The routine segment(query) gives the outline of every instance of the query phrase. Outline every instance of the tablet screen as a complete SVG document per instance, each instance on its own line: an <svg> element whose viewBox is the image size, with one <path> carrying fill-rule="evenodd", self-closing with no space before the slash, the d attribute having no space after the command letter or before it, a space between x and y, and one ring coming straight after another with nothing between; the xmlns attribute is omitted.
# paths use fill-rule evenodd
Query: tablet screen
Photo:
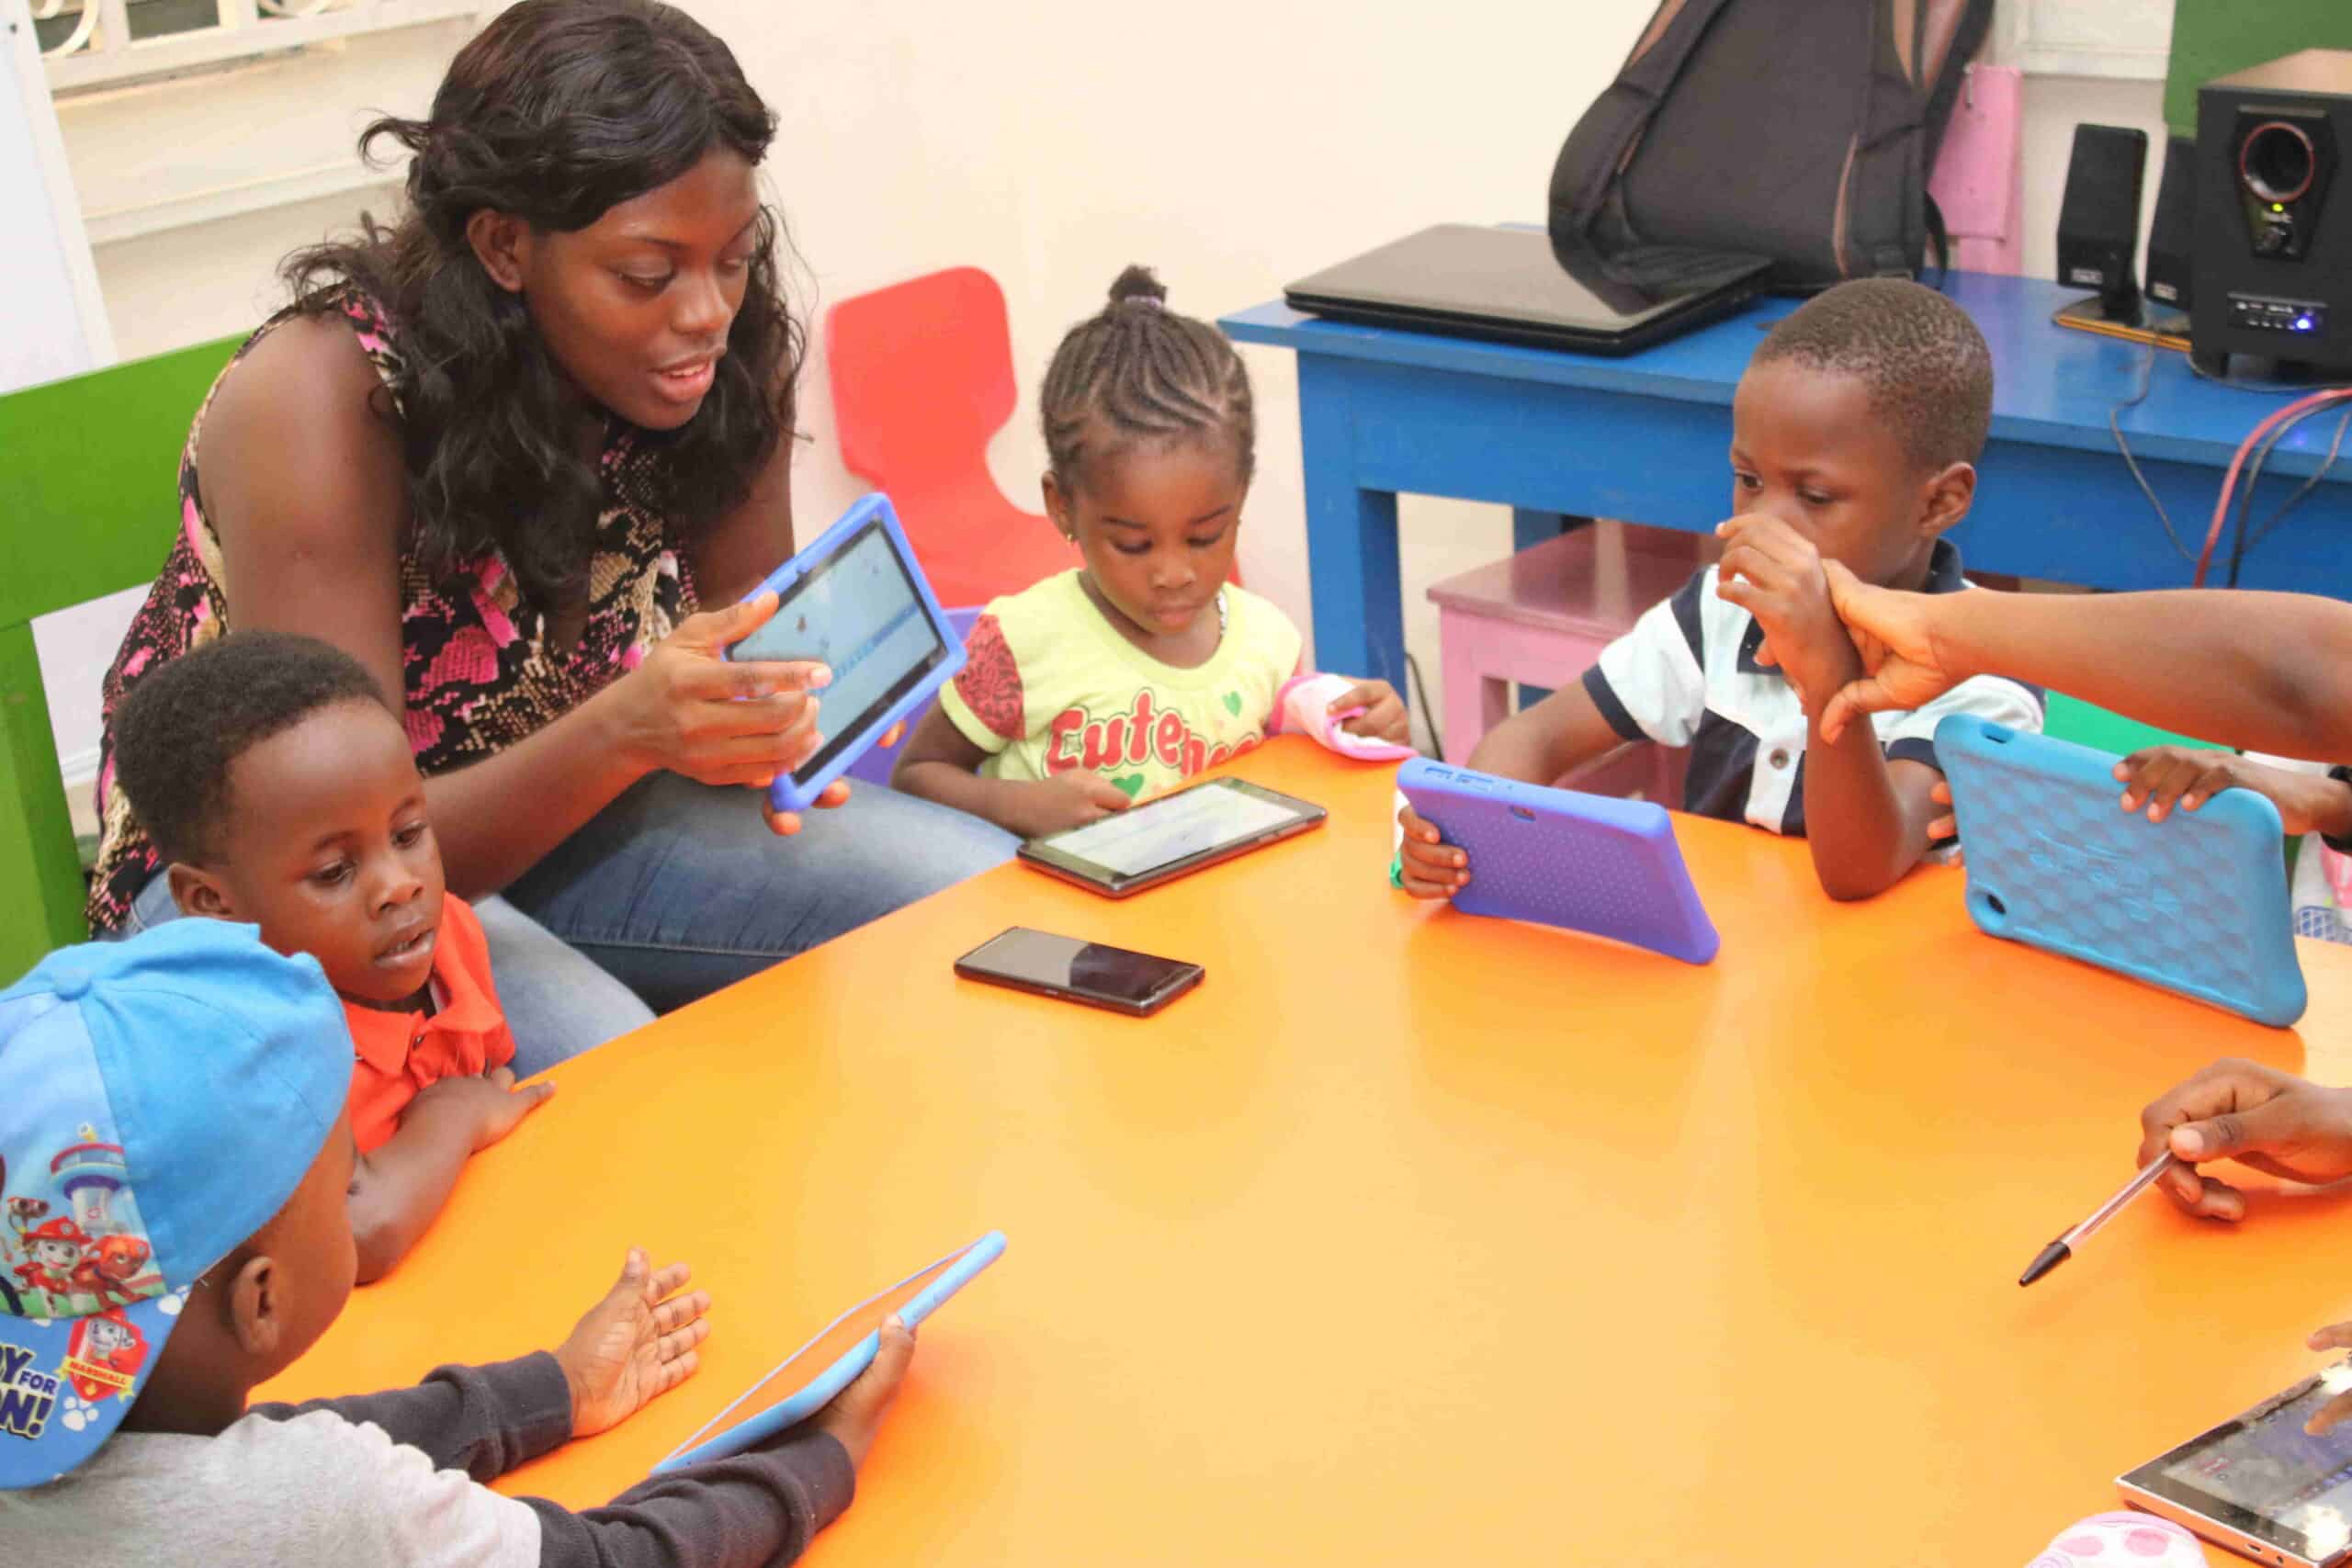
<svg viewBox="0 0 2352 1568"><path fill-rule="evenodd" d="M1130 877L1287 826L1299 818L1299 812L1275 797L1271 798L1217 783L1187 789L1081 828L1050 837L1040 843L1122 877Z"/></svg>
<svg viewBox="0 0 2352 1568"><path fill-rule="evenodd" d="M808 780L863 732L871 720L914 686L950 652L934 630L914 585L878 517L789 589L771 620L731 649L733 660L820 660L832 671L832 683L822 691L820 726L826 744L793 775Z"/></svg>
<svg viewBox="0 0 2352 1568"><path fill-rule="evenodd" d="M2352 1384L2352 1366L2340 1366L2163 1457L2128 1477L2134 1483L2238 1529L2299 1551L2307 1558L2324 1559L2352 1544L2352 1426L2316 1438L2303 1431L2304 1423L2328 1400Z"/></svg>

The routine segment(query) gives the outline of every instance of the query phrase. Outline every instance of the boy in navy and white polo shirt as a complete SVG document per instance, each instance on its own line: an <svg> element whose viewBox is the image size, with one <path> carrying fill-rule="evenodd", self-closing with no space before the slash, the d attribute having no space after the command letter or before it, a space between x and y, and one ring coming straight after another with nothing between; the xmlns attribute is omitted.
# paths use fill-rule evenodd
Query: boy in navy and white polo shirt
<svg viewBox="0 0 2352 1568"><path fill-rule="evenodd" d="M1689 750L1684 808L1808 839L1821 885L1835 898L1869 897L1896 882L1951 829L1929 794L1940 780L1931 736L1944 715L1963 711L2028 732L2041 728L2041 692L2004 677L1975 676L1916 711L1883 713L1826 742L1818 723L1830 697L1862 672L1861 660L1832 605L1823 560L1836 560L1871 584L1933 593L1965 590L1958 549L1943 536L1968 513L1991 414L1992 367L1985 341L1965 313L1938 292L1904 280L1847 282L1815 298L1776 325L1759 345L1736 392L1731 460L1733 519L1719 527L1725 552L1609 647L1581 680L1488 732L1468 760L1472 769L1546 784L1627 742L1648 740ZM1417 897L1449 897L1476 874L1465 854L1406 806L1396 882Z"/></svg>

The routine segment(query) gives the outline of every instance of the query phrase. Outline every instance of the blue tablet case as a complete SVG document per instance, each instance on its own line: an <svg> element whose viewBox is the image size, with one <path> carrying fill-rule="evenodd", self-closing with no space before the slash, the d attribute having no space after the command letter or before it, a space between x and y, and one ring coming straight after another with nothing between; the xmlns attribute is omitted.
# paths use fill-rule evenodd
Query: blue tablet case
<svg viewBox="0 0 2352 1568"><path fill-rule="evenodd" d="M1687 873L1667 810L1653 804L1531 785L1416 757L1400 766L1396 783L1419 814L1469 856L1470 882L1451 902L1464 913L1537 922L1612 938L1699 965L1713 959L1720 940Z"/></svg>
<svg viewBox="0 0 2352 1568"><path fill-rule="evenodd" d="M2249 790L2223 790L2194 812L2176 812L2158 824L2121 810L2113 754L1954 714L1938 724L1937 758L1951 784L1967 866L1967 909L1981 931L2109 968L2276 1026L2290 1025L2305 1010L2306 989L2295 951L2278 812L2269 800Z"/></svg>
<svg viewBox="0 0 2352 1568"><path fill-rule="evenodd" d="M1003 1253L1007 1240L1001 1232L992 1231L967 1246L952 1252L846 1311L720 1411L651 1470L657 1475L741 1451L819 1413L872 1364L879 1350L878 1319L888 1314L876 1310L926 1275L936 1275L896 1310L910 1330ZM799 1365L813 1350L863 1313L876 1316L877 1325L828 1363ZM731 1414L778 1378L804 1377L799 1386L747 1418L711 1436Z"/></svg>
<svg viewBox="0 0 2352 1568"><path fill-rule="evenodd" d="M966 664L964 639L953 627L923 574L888 497L876 491L861 499L818 538L767 578L747 598L772 591L783 595L878 520L884 537L914 591L917 606L945 649L945 656L885 709L865 722L845 742L829 733L822 762L799 773L779 775L769 790L775 809L797 812L810 809L822 791L843 773L895 724L916 715ZM792 652L765 648L746 657L773 660L828 657L820 650L833 640L830 627L813 652ZM854 722L859 715L820 712L820 732L824 717ZM857 628L866 636L879 635L885 628ZM777 612L779 619L792 612L789 603Z"/></svg>

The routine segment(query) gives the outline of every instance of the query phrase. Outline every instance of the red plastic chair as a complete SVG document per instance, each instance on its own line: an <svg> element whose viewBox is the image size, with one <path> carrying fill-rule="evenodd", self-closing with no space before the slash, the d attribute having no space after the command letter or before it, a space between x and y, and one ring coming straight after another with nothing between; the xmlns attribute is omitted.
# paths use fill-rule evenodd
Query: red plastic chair
<svg viewBox="0 0 2352 1568"><path fill-rule="evenodd" d="M956 267L842 300L826 316L831 386L842 459L850 469L888 494L934 592L946 606L977 606L1078 564L1079 555L1040 513L1025 512L1004 498L986 466L988 442L1012 415L1016 397L1003 294L995 280L980 268Z"/></svg>

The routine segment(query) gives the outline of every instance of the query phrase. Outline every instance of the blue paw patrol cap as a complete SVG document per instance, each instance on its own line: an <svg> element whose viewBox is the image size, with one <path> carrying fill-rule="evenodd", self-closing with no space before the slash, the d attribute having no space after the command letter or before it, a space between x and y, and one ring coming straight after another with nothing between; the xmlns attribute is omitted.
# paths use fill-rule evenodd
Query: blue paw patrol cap
<svg viewBox="0 0 2352 1568"><path fill-rule="evenodd" d="M187 918L123 942L90 943L56 952L0 996L0 1490L37 1486L74 1470L107 1438L131 1406L198 1278L263 1228L295 1193L336 1122L349 1092L351 1049L343 1007L313 958L280 956L259 942L257 928Z"/></svg>

